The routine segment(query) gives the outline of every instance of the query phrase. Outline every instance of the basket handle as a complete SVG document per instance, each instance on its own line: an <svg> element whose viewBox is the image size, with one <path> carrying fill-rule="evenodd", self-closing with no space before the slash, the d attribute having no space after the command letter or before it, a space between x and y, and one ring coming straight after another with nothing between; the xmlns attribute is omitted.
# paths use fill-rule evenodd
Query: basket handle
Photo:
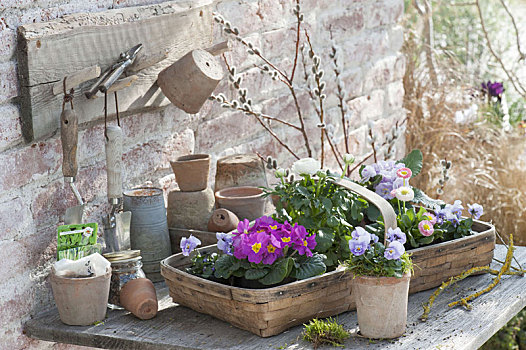
<svg viewBox="0 0 526 350"><path fill-rule="evenodd" d="M383 217L384 221L385 230L384 241L384 245L386 245L387 234L389 228L395 229L397 226L397 217L395 212L391 205L383 198L376 193L371 191L364 187L351 181L344 179L336 179L332 181L338 185L359 195L377 207Z"/></svg>

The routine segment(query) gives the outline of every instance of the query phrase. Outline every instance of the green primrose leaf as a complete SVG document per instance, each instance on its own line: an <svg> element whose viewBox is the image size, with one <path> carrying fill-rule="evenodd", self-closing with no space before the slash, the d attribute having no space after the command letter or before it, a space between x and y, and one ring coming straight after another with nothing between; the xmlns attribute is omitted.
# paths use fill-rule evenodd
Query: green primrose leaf
<svg viewBox="0 0 526 350"><path fill-rule="evenodd" d="M234 271L235 271L240 267L240 263L235 257L228 255L223 255L217 259L215 263L215 269L214 276L217 278L222 278L227 279L231 277Z"/></svg>
<svg viewBox="0 0 526 350"><path fill-rule="evenodd" d="M293 259L289 257L278 262L273 264L270 269L269 273L264 277L258 280L261 283L265 285L271 285L279 283L283 281L290 273L294 264Z"/></svg>
<svg viewBox="0 0 526 350"><path fill-rule="evenodd" d="M248 280L255 280L260 279L267 275L269 273L269 269L268 268L264 268L262 269L249 269L245 271L244 277Z"/></svg>
<svg viewBox="0 0 526 350"><path fill-rule="evenodd" d="M291 276L298 279L304 279L312 277L323 274L327 270L324 261L324 256L319 254L315 254L311 257L306 257L299 260L299 267L293 269Z"/></svg>
<svg viewBox="0 0 526 350"><path fill-rule="evenodd" d="M399 162L404 163L407 168L411 169L412 173L412 177L414 177L420 173L422 169L423 165L423 155L421 151L417 149L416 149L412 151L407 155L407 156L399 161Z"/></svg>

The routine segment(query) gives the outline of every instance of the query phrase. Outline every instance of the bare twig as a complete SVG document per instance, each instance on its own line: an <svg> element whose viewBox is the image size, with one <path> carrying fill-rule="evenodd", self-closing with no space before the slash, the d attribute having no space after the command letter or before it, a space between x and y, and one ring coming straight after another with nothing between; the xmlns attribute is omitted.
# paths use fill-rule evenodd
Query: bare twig
<svg viewBox="0 0 526 350"><path fill-rule="evenodd" d="M289 81L292 84L294 77L297 65L299 51L300 37L301 25L303 18L302 19L303 14L301 14L300 9L301 11L300 4L300 0L296 0L296 8L294 12L296 16L297 20L296 39L295 53L293 66Z"/></svg>
<svg viewBox="0 0 526 350"><path fill-rule="evenodd" d="M504 0L500 0L501 3L503 7L511 19L516 35L516 38L517 48L520 56L519 61L525 59L526 57L525 53L522 52L521 47L519 31L514 17L509 8L506 4Z"/></svg>
<svg viewBox="0 0 526 350"><path fill-rule="evenodd" d="M479 0L476 0L475 3L478 13L481 24L481 27L488 46L489 50L493 56L498 62L517 92L524 98L526 98L526 89L522 85L518 79L516 80L509 71L502 60L497 54L494 49L485 25L485 22L480 5Z"/></svg>

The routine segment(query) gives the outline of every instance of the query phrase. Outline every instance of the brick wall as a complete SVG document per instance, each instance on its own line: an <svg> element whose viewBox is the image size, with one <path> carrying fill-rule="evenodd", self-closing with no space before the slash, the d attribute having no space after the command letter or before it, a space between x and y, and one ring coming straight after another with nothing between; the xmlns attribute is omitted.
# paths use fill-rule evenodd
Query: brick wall
<svg viewBox="0 0 526 350"><path fill-rule="evenodd" d="M0 250L2 287L0 293L0 349L41 348L64 349L68 346L32 340L21 334L24 320L52 305L53 300L46 277L55 256L56 229L67 207L75 205L74 197L63 182L61 170L61 148L59 135L28 144L23 141L21 134L15 52L17 26L25 23L45 21L70 13L102 11L106 9L155 3L161 0L0 0ZM341 58L344 63L343 76L350 96L358 97L348 102L349 109L353 111L351 145L356 157L367 152L365 138L367 121L372 120L381 137L398 120L404 117L402 108L404 59L399 53L404 34L398 23L403 13L403 0L304 0L302 9L316 49L325 61L328 89L334 91L334 80L327 57L329 47L328 28L332 28L335 39L344 52ZM236 152L256 151L278 157L284 166L291 160L252 118L227 110L208 102L198 115L190 116L173 107L150 113L138 114L124 118L126 175L125 184L130 187L148 181L166 188L173 185L168 159L191 152L211 153L215 158ZM239 27L243 35L247 36L281 67L290 67L294 44L292 0L224 0L217 3L217 10ZM103 138L103 125L81 127L79 137L79 190L87 201L86 218L97 222L108 209L105 194L106 177ZM242 71L245 86L256 104L261 106L263 112L294 120L294 107L283 85L274 82L257 72L253 56L243 63L239 60L247 56L242 48L235 47L229 57ZM277 132L299 148L303 140L296 134L279 128ZM327 109L328 115L337 115L336 98L328 97ZM299 92L301 106L308 108L310 103L305 92ZM316 129L312 108L307 117L308 128ZM232 95L226 83L221 83L217 90Z"/></svg>

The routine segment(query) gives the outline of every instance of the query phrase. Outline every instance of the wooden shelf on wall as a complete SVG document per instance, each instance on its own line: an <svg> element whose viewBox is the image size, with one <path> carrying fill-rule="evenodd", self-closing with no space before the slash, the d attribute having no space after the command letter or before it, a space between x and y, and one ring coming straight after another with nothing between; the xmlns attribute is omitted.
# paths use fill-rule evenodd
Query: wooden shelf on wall
<svg viewBox="0 0 526 350"><path fill-rule="evenodd" d="M66 77L98 65L103 71L119 58L120 53L139 43L143 43L143 49L139 52L136 62L130 68L130 74L136 75L132 84L119 92L118 98L120 115L133 114L142 111L160 108L169 103L156 84L158 73L191 50L198 48L208 49L212 43L212 10L213 0L179 0L152 5L109 10L104 12L72 14L50 22L24 25L18 28L18 68L21 93L22 127L25 141L37 140L52 134L58 129L62 107L63 93L55 95L52 88ZM88 99L84 95L93 81L88 81L76 88L73 103L78 114L80 124L101 120L104 116L104 98ZM108 111L111 116L115 111L114 98L108 98Z"/></svg>

